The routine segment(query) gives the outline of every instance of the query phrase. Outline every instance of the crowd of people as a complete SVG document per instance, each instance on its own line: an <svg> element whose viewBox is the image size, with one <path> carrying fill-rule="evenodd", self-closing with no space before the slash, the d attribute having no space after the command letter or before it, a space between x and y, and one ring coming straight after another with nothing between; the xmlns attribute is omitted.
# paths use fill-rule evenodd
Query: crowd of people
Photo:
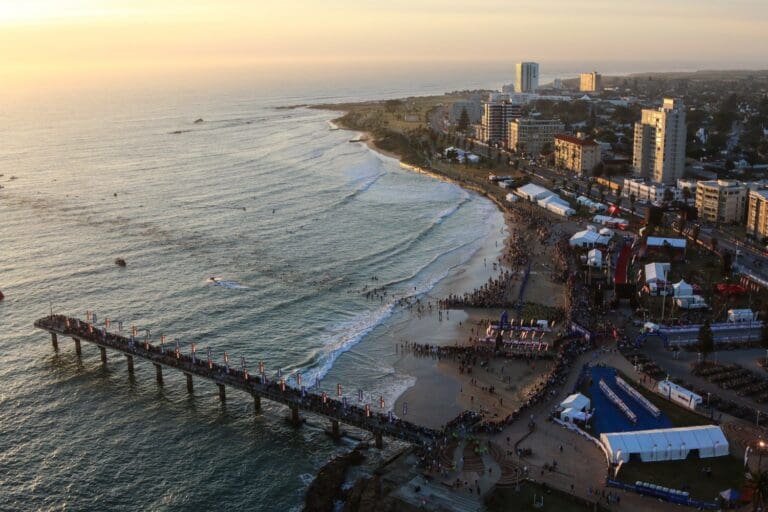
<svg viewBox="0 0 768 512"><path fill-rule="evenodd" d="M283 378L269 379L265 374L251 375L243 365L239 368L222 365L211 360L198 357L195 353L182 354L177 346L173 348L150 343L149 339L137 340L135 335L128 337L109 332L105 327L97 328L92 324L61 315L54 315L37 321L35 326L52 329L78 339L91 341L168 366L176 367L182 371L211 379L220 384L234 385L255 395L332 418L363 429L394 437L420 445L430 445L441 436L440 432L399 418L391 412L381 412L381 407L367 404L359 405L332 398L326 393L314 388L288 386Z"/></svg>

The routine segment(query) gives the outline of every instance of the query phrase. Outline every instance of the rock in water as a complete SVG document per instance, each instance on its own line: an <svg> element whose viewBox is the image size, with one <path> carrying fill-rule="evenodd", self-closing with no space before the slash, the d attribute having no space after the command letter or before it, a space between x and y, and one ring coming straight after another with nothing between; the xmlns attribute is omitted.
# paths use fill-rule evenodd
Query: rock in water
<svg viewBox="0 0 768 512"><path fill-rule="evenodd" d="M199 118L194 121L194 124L199 124L204 122L205 121L201 118Z"/></svg>
<svg viewBox="0 0 768 512"><path fill-rule="evenodd" d="M308 488L305 499L304 512L332 512L334 508L334 503L342 494L341 488L344 483L347 469L352 466L358 465L366 458L357 447L356 449L346 454L336 457L319 471L315 479Z"/></svg>
<svg viewBox="0 0 768 512"><path fill-rule="evenodd" d="M115 259L115 264L120 267L126 267L127 265L126 261L122 258L119 258Z"/></svg>

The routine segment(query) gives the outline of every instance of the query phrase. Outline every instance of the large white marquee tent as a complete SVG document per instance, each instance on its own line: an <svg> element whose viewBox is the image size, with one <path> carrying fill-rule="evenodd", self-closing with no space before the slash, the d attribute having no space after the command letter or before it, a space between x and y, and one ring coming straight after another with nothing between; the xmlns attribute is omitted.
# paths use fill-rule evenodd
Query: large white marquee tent
<svg viewBox="0 0 768 512"><path fill-rule="evenodd" d="M700 458L724 456L729 454L729 445L720 427L710 425L700 426L602 434L599 439L608 453L609 459L612 463L629 462L631 455L638 455L643 462L678 460L686 459L692 450L698 450Z"/></svg>

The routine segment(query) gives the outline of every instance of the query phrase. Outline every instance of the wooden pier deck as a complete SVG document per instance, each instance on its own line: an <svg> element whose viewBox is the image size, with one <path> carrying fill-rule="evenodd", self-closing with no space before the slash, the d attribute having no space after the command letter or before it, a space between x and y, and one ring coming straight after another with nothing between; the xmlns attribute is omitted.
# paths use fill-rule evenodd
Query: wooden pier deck
<svg viewBox="0 0 768 512"><path fill-rule="evenodd" d="M188 392L193 392L193 376L209 380L218 385L220 400L225 401L227 387L242 391L253 396L256 413L261 409L261 398L288 406L291 412L291 420L297 425L301 423L299 410L331 419L331 434L340 435L339 423L343 423L372 433L378 448L382 446L382 437L386 436L419 445L426 446L433 444L443 433L373 410L374 405L360 406L346 403L314 390L303 387L299 389L288 385L283 379L272 380L263 375L251 375L246 368L235 369L227 364L222 365L206 358L201 358L194 354L182 354L178 347L152 343L149 339L139 340L108 331L105 327L98 328L92 324L62 315L52 315L36 320L34 327L50 332L54 349L58 351L58 337L68 337L74 339L77 355L81 354L81 341L91 342L100 348L102 362L107 363L107 349L121 352L127 357L129 373L134 371L134 358L146 359L155 366L158 385L163 383L163 367L178 370L186 375Z"/></svg>

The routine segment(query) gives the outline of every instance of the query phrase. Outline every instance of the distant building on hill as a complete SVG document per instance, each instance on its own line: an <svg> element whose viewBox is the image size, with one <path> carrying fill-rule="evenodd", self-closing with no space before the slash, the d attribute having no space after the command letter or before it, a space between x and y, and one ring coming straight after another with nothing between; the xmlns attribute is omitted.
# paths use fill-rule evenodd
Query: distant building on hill
<svg viewBox="0 0 768 512"><path fill-rule="evenodd" d="M580 86L579 90L582 92L599 92L602 88L602 78L600 74L595 71L588 73L580 73Z"/></svg>
<svg viewBox="0 0 768 512"><path fill-rule="evenodd" d="M558 134L554 136L555 167L561 168L569 170L579 175L590 174L600 161L601 153L600 146L595 142L570 135Z"/></svg>
<svg viewBox="0 0 768 512"><path fill-rule="evenodd" d="M539 83L539 64L534 62L521 62L516 64L515 92L522 93L534 93L537 91Z"/></svg>

